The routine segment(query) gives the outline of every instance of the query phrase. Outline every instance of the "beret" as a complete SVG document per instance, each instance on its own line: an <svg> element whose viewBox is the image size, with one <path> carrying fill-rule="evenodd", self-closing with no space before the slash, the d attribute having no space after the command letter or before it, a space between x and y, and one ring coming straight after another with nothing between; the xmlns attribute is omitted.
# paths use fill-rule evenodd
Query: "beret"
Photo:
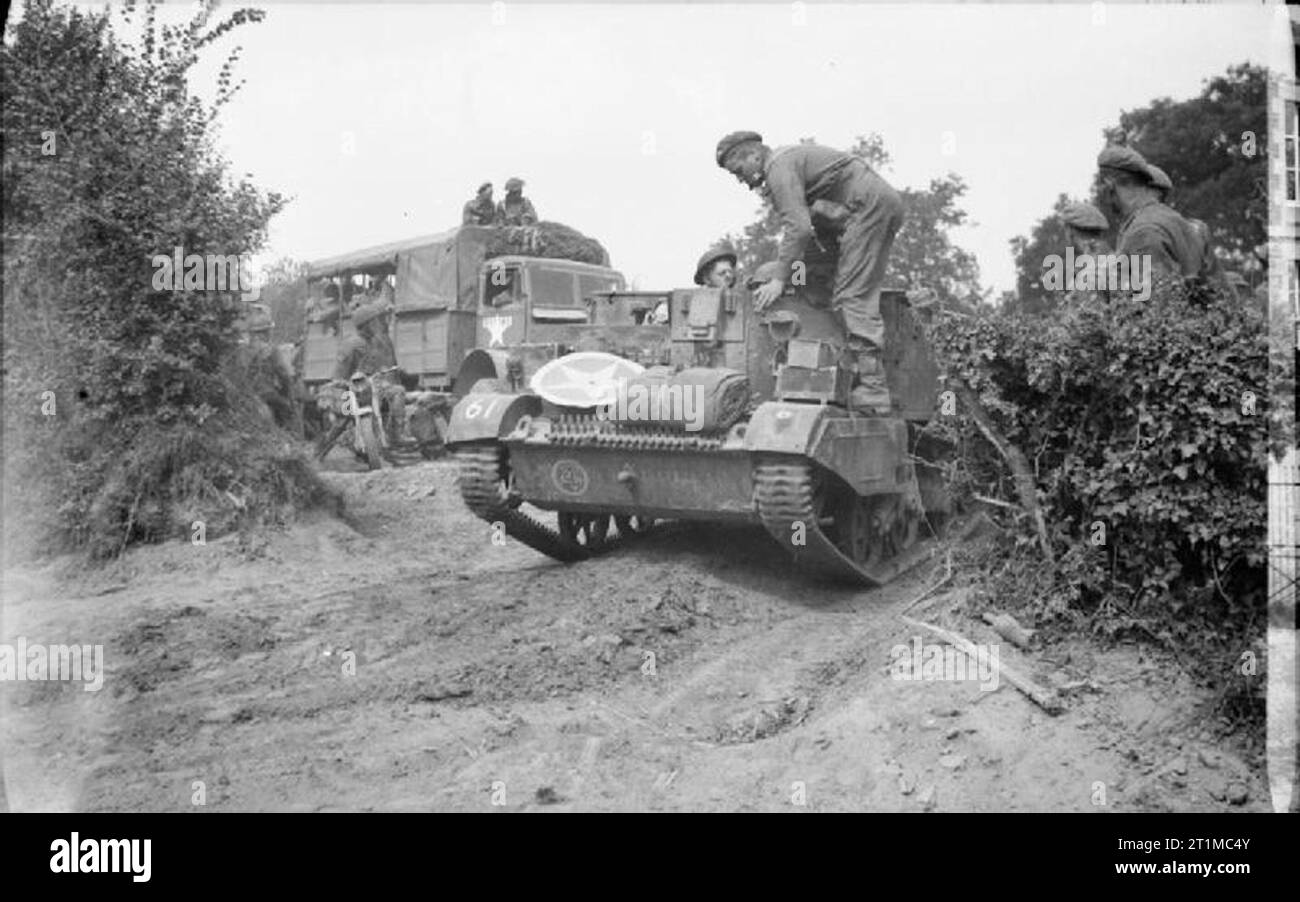
<svg viewBox="0 0 1300 902"><path fill-rule="evenodd" d="M1172 182L1167 174L1162 169L1152 164L1148 164L1148 174L1153 187L1166 191L1172 190L1173 186Z"/></svg>
<svg viewBox="0 0 1300 902"><path fill-rule="evenodd" d="M750 142L762 142L762 137L759 133L751 131L735 131L724 136L718 143L716 150L715 158L718 166L724 166L727 156L740 145Z"/></svg>
<svg viewBox="0 0 1300 902"><path fill-rule="evenodd" d="M703 285L706 271L714 262L723 259L730 259L734 267L738 259L735 251L728 245L723 244L710 249L700 257L695 271L694 279L695 285Z"/></svg>
<svg viewBox="0 0 1300 902"><path fill-rule="evenodd" d="M1104 215L1094 206L1084 203L1073 203L1064 208L1061 214L1062 221L1067 225L1082 231L1105 231L1109 225Z"/></svg>
<svg viewBox="0 0 1300 902"><path fill-rule="evenodd" d="M1129 147L1120 145L1108 145L1098 156L1097 163L1099 167L1128 171L1141 176L1146 180L1150 179L1149 167L1144 158L1135 150Z"/></svg>
<svg viewBox="0 0 1300 902"><path fill-rule="evenodd" d="M524 181L516 177L512 177L505 182L505 189L509 191L524 187Z"/></svg>

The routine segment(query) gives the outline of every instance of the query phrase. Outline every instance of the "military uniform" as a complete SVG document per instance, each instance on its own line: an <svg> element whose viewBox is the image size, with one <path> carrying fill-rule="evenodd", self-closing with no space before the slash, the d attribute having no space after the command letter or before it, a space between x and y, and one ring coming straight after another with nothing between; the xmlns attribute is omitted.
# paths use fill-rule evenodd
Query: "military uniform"
<svg viewBox="0 0 1300 902"><path fill-rule="evenodd" d="M494 224L497 208L489 197L480 198L476 197L465 204L463 210L463 225L490 226Z"/></svg>
<svg viewBox="0 0 1300 902"><path fill-rule="evenodd" d="M496 207L494 223L499 226L525 226L536 225L538 218L535 209L529 200L522 196L523 180L511 177L505 184L506 196Z"/></svg>
<svg viewBox="0 0 1300 902"><path fill-rule="evenodd" d="M496 214L496 206L491 199L491 182L486 182L480 185L474 198L468 201L463 207L462 220L462 225L493 226Z"/></svg>
<svg viewBox="0 0 1300 902"><path fill-rule="evenodd" d="M848 359L853 361L859 378L850 402L852 408L888 412L892 407L881 358L885 336L884 320L880 312L880 296L890 248L905 216L901 196L860 157L816 144L806 143L767 150L759 179L783 227L776 266L777 278L789 285L796 262L809 267L810 257L826 256L825 243L838 244L830 304L843 324L847 335ZM715 156L718 165L727 169L732 151L745 144L762 144L762 137L754 132L733 132L719 142ZM741 165L742 181L754 184L751 156ZM831 233L824 242L818 232Z"/></svg>
<svg viewBox="0 0 1300 902"><path fill-rule="evenodd" d="M810 205L816 207L822 230L838 228L838 259L833 288L832 307L839 311L848 333L878 349L884 344L884 324L879 307L888 254L904 216L901 196L859 157L819 145L801 144L773 149L764 168L764 181L783 227L777 262L779 277L788 284L795 261L803 261L816 232Z"/></svg>
<svg viewBox="0 0 1300 902"><path fill-rule="evenodd" d="M521 196L516 200L512 200L508 197L497 204L494 221L496 225L507 226L520 226L535 225L538 220L537 214L531 202L526 198Z"/></svg>
<svg viewBox="0 0 1300 902"><path fill-rule="evenodd" d="M1207 243L1199 231L1173 209L1151 198L1132 211L1120 226L1116 252L1122 255L1149 255L1153 280L1162 276L1178 275L1188 279L1206 275Z"/></svg>
<svg viewBox="0 0 1300 902"><path fill-rule="evenodd" d="M335 379L346 381L355 373L360 372L369 375L396 365L395 352L390 338L385 330L372 330L370 339L356 333L340 343L334 374ZM387 426L391 442L400 440L406 422L405 393L401 385L380 379L376 381L375 390L381 404L388 407L389 414ZM379 305L369 305L358 312L356 325L360 327L384 313Z"/></svg>
<svg viewBox="0 0 1300 902"><path fill-rule="evenodd" d="M340 342L334 375L336 379L347 380L356 372L371 374L396 365L395 354L391 341L383 334L377 335L369 341L359 335L355 334Z"/></svg>
<svg viewBox="0 0 1300 902"><path fill-rule="evenodd" d="M1116 251L1119 255L1138 255L1150 257L1152 281L1171 277L1195 278L1204 275L1206 247L1206 240L1191 224L1174 210L1151 195L1138 202L1119 226ZM1103 149L1098 158L1098 168L1126 172L1148 187L1154 193L1164 197L1164 183L1172 184L1162 170L1153 173L1153 167L1135 150L1126 146L1111 145Z"/></svg>

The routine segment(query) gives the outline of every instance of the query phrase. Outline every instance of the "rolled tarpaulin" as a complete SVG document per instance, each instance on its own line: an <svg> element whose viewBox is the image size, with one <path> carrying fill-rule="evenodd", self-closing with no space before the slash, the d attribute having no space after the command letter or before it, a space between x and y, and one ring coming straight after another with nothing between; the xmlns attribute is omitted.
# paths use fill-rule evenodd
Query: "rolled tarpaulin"
<svg viewBox="0 0 1300 902"><path fill-rule="evenodd" d="M618 400L611 408L612 419L624 426L643 426L692 432L712 433L724 431L744 416L749 406L750 394L747 376L739 371L721 368L689 368L675 374L663 367L653 367L621 387Z"/></svg>

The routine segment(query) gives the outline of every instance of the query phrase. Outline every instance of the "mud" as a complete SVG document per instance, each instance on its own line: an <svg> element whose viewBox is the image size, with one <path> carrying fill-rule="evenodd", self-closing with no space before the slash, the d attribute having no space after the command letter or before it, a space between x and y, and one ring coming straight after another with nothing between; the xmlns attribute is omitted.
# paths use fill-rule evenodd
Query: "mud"
<svg viewBox="0 0 1300 902"><path fill-rule="evenodd" d="M1051 717L1006 683L986 692L974 681L904 681L891 678L891 651L916 633L899 616L934 578L935 566L924 566L882 590L862 591L811 583L794 572L761 529L669 524L615 555L575 565L559 565L516 543L493 544L490 527L465 512L446 459L366 474L335 453L327 477L347 498L353 525L324 516L269 535L136 549L107 568L81 572L65 561L5 572L2 641L102 643L106 674L101 692L68 683L0 682L5 799L11 810L797 810L972 811L1267 810L1258 767L1203 719L1205 696L1176 664L1134 647L1102 651L1082 641L1028 654L1036 676L1063 690L1066 713ZM997 638L961 610L937 610L931 619L982 643Z"/></svg>

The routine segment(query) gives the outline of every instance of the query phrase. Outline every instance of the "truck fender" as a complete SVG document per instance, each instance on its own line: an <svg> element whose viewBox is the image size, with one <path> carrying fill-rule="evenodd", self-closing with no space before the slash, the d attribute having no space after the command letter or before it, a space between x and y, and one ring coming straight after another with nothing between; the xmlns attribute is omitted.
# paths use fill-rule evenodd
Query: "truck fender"
<svg viewBox="0 0 1300 902"><path fill-rule="evenodd" d="M509 434L523 416L536 416L540 414L542 405L540 397L528 394L477 393L463 397L452 409L446 442L449 447L459 443L497 439Z"/></svg>
<svg viewBox="0 0 1300 902"><path fill-rule="evenodd" d="M455 377L454 392L459 398L468 395L476 383L483 379L493 379L500 380L502 387L506 387L509 354L505 351L479 348L470 351L464 358Z"/></svg>

